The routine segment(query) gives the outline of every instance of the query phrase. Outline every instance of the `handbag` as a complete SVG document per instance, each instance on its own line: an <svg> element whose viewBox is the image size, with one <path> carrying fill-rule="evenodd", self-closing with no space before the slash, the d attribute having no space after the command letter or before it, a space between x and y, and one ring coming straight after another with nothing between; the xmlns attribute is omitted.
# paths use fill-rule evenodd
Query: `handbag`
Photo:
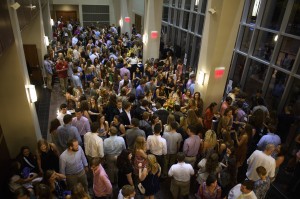
<svg viewBox="0 0 300 199"><path fill-rule="evenodd" d="M138 186L138 188L141 194L145 194L145 189L141 183L139 183Z"/></svg>

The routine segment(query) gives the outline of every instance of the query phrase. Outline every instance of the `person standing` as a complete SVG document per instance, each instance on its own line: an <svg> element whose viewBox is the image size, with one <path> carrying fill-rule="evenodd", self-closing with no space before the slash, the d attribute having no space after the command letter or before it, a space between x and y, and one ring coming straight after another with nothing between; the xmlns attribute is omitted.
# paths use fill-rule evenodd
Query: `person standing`
<svg viewBox="0 0 300 199"><path fill-rule="evenodd" d="M189 163L194 167L196 161L196 157L199 151L201 140L199 136L197 135L196 134L198 130L197 131L197 126L193 124L192 124L188 126L187 133L189 136L189 138L184 141L183 150L183 151L185 154L185 162Z"/></svg>
<svg viewBox="0 0 300 199"><path fill-rule="evenodd" d="M240 184L238 184L230 190L230 191L227 198L230 199L258 199L253 191L254 187L254 182L251 180L245 180Z"/></svg>
<svg viewBox="0 0 300 199"><path fill-rule="evenodd" d="M52 90L52 80L53 72L52 67L53 63L50 59L49 55L47 53L44 57L44 65L47 81L47 88L50 90Z"/></svg>
<svg viewBox="0 0 300 199"><path fill-rule="evenodd" d="M82 140L83 143L84 141L84 136L86 133L91 131L90 126L89 120L85 117L83 116L82 109L78 108L76 108L75 111L76 118L75 116L72 120L72 126L76 127L80 136Z"/></svg>
<svg viewBox="0 0 300 199"><path fill-rule="evenodd" d="M56 67L56 71L59 78L61 91L64 95L66 93L68 78L68 73L67 75L68 68L68 64L61 56L57 62Z"/></svg>
<svg viewBox="0 0 300 199"><path fill-rule="evenodd" d="M79 182L83 185L85 191L88 191L88 185L86 173L84 173L88 171L88 165L87 160L81 147L79 144L77 139L70 139L67 144L68 148L60 155L59 165L60 163L60 173L64 175L66 175L66 179L67 185L69 190L72 190L75 185Z"/></svg>
<svg viewBox="0 0 300 199"><path fill-rule="evenodd" d="M194 170L192 166L191 165L184 162L185 158L185 154L181 152L180 151L177 155L177 157L178 163L171 166L171 167L168 173L169 176L172 177L170 188L170 190L174 199L176 199L182 196L187 199L190 191L190 179L193 174L194 176Z"/></svg>

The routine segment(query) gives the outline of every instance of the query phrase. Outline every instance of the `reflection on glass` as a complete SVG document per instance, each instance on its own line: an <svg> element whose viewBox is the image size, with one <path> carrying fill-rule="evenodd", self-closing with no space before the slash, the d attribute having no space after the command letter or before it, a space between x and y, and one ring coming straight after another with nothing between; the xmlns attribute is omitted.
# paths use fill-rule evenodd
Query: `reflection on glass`
<svg viewBox="0 0 300 199"><path fill-rule="evenodd" d="M262 26L268 28L276 30L279 30L281 25L282 20L284 15L288 0L268 0L267 3L263 16L262 22Z"/></svg>
<svg viewBox="0 0 300 199"><path fill-rule="evenodd" d="M195 51L193 64L193 68L197 68L198 63L199 59L200 50L201 44L201 38L196 36L195 35L195 40L194 38L195 44Z"/></svg>
<svg viewBox="0 0 300 199"><path fill-rule="evenodd" d="M178 0L178 8L181 8L182 2L182 0Z"/></svg>
<svg viewBox="0 0 300 199"><path fill-rule="evenodd" d="M246 23L251 24L255 24L257 16L258 13L260 8L261 0L251 0L251 3L247 18Z"/></svg>
<svg viewBox="0 0 300 199"><path fill-rule="evenodd" d="M191 13L184 11L183 22L182 24L182 28L187 29L188 29L189 18L189 14Z"/></svg>
<svg viewBox="0 0 300 199"><path fill-rule="evenodd" d="M205 13L206 11L207 4L207 0L203 0L201 9L201 13Z"/></svg>
<svg viewBox="0 0 300 199"><path fill-rule="evenodd" d="M169 8L167 7L163 7L163 11L162 18L163 21L168 22L168 14Z"/></svg>
<svg viewBox="0 0 300 199"><path fill-rule="evenodd" d="M232 80L233 80L233 87L238 87L236 86L240 87L240 81L243 73L246 57L240 54L236 54L237 56L236 60L236 64L231 66L234 68L234 72Z"/></svg>
<svg viewBox="0 0 300 199"><path fill-rule="evenodd" d="M195 0L194 8L195 9L193 10L197 12L198 10L199 4L199 0Z"/></svg>
<svg viewBox="0 0 300 199"><path fill-rule="evenodd" d="M181 44L180 42L181 48L181 56L183 59L186 51L185 49L187 37L187 32L183 31L181 31L181 41L180 39Z"/></svg>
<svg viewBox="0 0 300 199"><path fill-rule="evenodd" d="M196 31L195 30L196 16L198 16L194 13L192 13L192 19L191 30L190 28L191 32L192 32Z"/></svg>
<svg viewBox="0 0 300 199"><path fill-rule="evenodd" d="M204 16L202 15L198 16L200 17L199 20L199 22L198 31L197 31L199 35L202 35L203 28L204 22Z"/></svg>
<svg viewBox="0 0 300 199"><path fill-rule="evenodd" d="M241 43L240 50L244 52L248 52L252 36L253 33L253 29L248 27L242 26L241 25L241 30L243 31L242 35L243 34L242 42Z"/></svg>
<svg viewBox="0 0 300 199"><path fill-rule="evenodd" d="M189 35L189 41L188 39L189 43L188 46L189 44L187 51L186 49L187 57L187 64L185 65L191 65L192 48L194 43L193 40L193 36L194 38L193 34L190 34L189 32L188 37Z"/></svg>
<svg viewBox="0 0 300 199"><path fill-rule="evenodd" d="M187 10L190 10L191 6L191 0L185 0L185 4L184 8Z"/></svg>
<svg viewBox="0 0 300 199"><path fill-rule="evenodd" d="M169 5L170 0L164 0L163 2L164 3L162 4Z"/></svg>
<svg viewBox="0 0 300 199"><path fill-rule="evenodd" d="M176 21L176 25L179 26L180 18L180 10L177 10L177 16Z"/></svg>
<svg viewBox="0 0 300 199"><path fill-rule="evenodd" d="M286 32L292 34L300 36L300 25L299 27L300 21L300 1L295 1L290 16L286 30Z"/></svg>
<svg viewBox="0 0 300 199"><path fill-rule="evenodd" d="M297 40L292 38L284 37L282 43L276 63L276 65L280 66L288 70L291 70L295 60L297 54L299 49L300 44L300 40Z"/></svg>
<svg viewBox="0 0 300 199"><path fill-rule="evenodd" d="M263 84L267 71L267 66L261 63L254 60L251 60L251 61L247 75L245 84L244 91L250 95L255 94L255 93L258 88L262 88Z"/></svg>
<svg viewBox="0 0 300 199"><path fill-rule="evenodd" d="M272 78L271 79L268 88L265 100L268 106L269 110L277 110L279 104L283 93L285 89L288 76L284 73L280 71L276 70L273 70Z"/></svg>
<svg viewBox="0 0 300 199"><path fill-rule="evenodd" d="M292 108L294 115L299 116L300 114L300 79L298 79L294 78L293 81L291 89L289 92L288 97L286 103L286 105L290 105Z"/></svg>
<svg viewBox="0 0 300 199"><path fill-rule="evenodd" d="M171 14L170 19L170 23L173 24L174 24L174 15L175 9L171 8L170 9Z"/></svg>
<svg viewBox="0 0 300 199"><path fill-rule="evenodd" d="M272 33L264 31L260 31L259 33L255 47L254 56L255 56L264 60L269 61L270 61L273 51L275 44L274 37L275 39L276 35Z"/></svg>

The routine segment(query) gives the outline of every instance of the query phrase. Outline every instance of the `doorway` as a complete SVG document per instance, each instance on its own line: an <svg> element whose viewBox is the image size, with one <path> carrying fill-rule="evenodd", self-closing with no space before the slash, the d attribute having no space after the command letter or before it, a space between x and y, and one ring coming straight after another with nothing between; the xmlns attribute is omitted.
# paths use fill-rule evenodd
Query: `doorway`
<svg viewBox="0 0 300 199"><path fill-rule="evenodd" d="M23 46L28 72L30 78L30 82L33 83L39 83L41 84L43 79L42 74L41 67L43 67L44 66L39 66L39 63L37 49L35 44L24 44Z"/></svg>
<svg viewBox="0 0 300 199"><path fill-rule="evenodd" d="M142 34L142 31L141 33L142 29L142 16L135 14L135 25L137 33Z"/></svg>
<svg viewBox="0 0 300 199"><path fill-rule="evenodd" d="M68 21L77 21L77 15L76 11L56 11L56 19L61 18L61 19L65 24Z"/></svg>

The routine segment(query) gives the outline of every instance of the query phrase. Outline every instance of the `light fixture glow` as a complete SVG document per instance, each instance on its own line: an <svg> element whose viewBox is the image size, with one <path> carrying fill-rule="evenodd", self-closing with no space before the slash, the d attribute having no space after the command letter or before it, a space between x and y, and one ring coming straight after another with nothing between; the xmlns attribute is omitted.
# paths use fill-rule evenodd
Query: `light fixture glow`
<svg viewBox="0 0 300 199"><path fill-rule="evenodd" d="M195 5L198 6L199 4L199 0L195 0Z"/></svg>
<svg viewBox="0 0 300 199"><path fill-rule="evenodd" d="M54 25L54 21L51 17L50 21L50 25L53 26Z"/></svg>
<svg viewBox="0 0 300 199"><path fill-rule="evenodd" d="M119 21L120 28L121 27L123 27L123 21L122 17Z"/></svg>
<svg viewBox="0 0 300 199"><path fill-rule="evenodd" d="M148 41L148 34L146 33L144 33L143 38L144 39L142 39L144 44L146 45Z"/></svg>
<svg viewBox="0 0 300 199"><path fill-rule="evenodd" d="M49 46L49 41L48 36L44 36L44 44L47 46Z"/></svg>
<svg viewBox="0 0 300 199"><path fill-rule="evenodd" d="M206 74L202 71L200 71L198 77L197 83L200 85L204 85L205 77Z"/></svg>
<svg viewBox="0 0 300 199"><path fill-rule="evenodd" d="M258 13L260 6L261 0L255 0L255 2L253 6L252 15L254 17L256 17Z"/></svg>
<svg viewBox="0 0 300 199"><path fill-rule="evenodd" d="M33 103L37 101L37 96L36 92L35 85L33 85L29 84L31 85L26 85L25 87L27 90L27 94L28 92L30 102Z"/></svg>
<svg viewBox="0 0 300 199"><path fill-rule="evenodd" d="M278 35L277 34L274 38L274 40L276 43L278 39Z"/></svg>

